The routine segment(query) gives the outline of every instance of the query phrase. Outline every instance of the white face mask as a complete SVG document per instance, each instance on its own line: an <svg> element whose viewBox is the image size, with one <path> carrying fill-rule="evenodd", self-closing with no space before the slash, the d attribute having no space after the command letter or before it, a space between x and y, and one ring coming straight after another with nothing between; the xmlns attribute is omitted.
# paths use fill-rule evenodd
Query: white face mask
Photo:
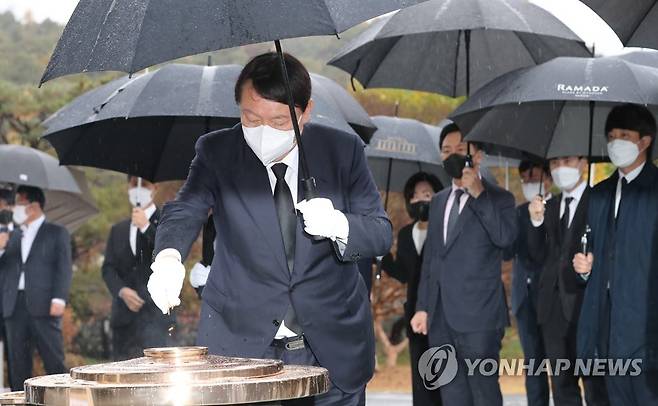
<svg viewBox="0 0 658 406"><path fill-rule="evenodd" d="M578 183L581 179L581 174L579 169L565 166L561 166L551 171L553 181L558 188L563 191L573 189Z"/></svg>
<svg viewBox="0 0 658 406"><path fill-rule="evenodd" d="M14 223L20 225L24 224L27 220L28 216L26 211L27 207L28 206L22 205L15 205L12 210L13 214L12 216Z"/></svg>
<svg viewBox="0 0 658 406"><path fill-rule="evenodd" d="M145 207L149 206L153 199L151 190L147 188L143 187L134 187L129 189L128 193L130 202L133 207Z"/></svg>
<svg viewBox="0 0 658 406"><path fill-rule="evenodd" d="M530 182L526 183L523 183L522 186L523 195L527 201L531 201L537 196L540 194L541 184L540 182Z"/></svg>
<svg viewBox="0 0 658 406"><path fill-rule="evenodd" d="M630 166L636 160L640 153L638 145L630 141L617 139L608 143L607 146L608 154L613 164L614 165L619 168L624 168Z"/></svg>
<svg viewBox="0 0 658 406"><path fill-rule="evenodd" d="M293 149L295 142L295 135L294 130L283 131L266 125L255 127L246 127L242 125L244 136L247 143L262 163L266 166Z"/></svg>

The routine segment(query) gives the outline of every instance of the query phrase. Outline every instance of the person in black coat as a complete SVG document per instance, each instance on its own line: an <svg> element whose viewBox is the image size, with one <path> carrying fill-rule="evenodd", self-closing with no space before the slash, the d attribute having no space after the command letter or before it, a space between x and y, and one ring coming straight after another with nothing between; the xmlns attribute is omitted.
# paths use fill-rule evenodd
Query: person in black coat
<svg viewBox="0 0 658 406"><path fill-rule="evenodd" d="M587 283L578 328L578 356L584 359L610 359L626 363L639 361L639 374L606 374L606 385L611 404L629 406L658 405L658 259L658 169L650 160L652 148L656 135L656 122L652 113L644 106L625 104L612 109L606 121L605 129L608 140L607 150L612 162L618 169L612 176L595 186L591 192L588 217L592 232L587 256L579 252L573 259L574 268Z"/></svg>
<svg viewBox="0 0 658 406"><path fill-rule="evenodd" d="M590 190L583 176L588 167L588 159L576 156L550 159L551 175L556 185L561 191L560 195L544 203L542 196L537 196L528 207L532 224L528 226L528 250L533 261L543 264L539 284L537 306L537 318L542 330L547 357L553 368L551 379L553 398L556 406L582 405L582 398L579 383L579 375L575 373L577 325L585 287L584 281L574 271L572 263L573 256L582 249L581 240L586 231ZM584 377L585 398L588 405L609 405L602 377ZM556 371L558 360L568 360L570 365L568 369Z"/></svg>
<svg viewBox="0 0 658 406"><path fill-rule="evenodd" d="M436 176L423 172L419 172L410 177L404 188L404 196L408 213L414 222L400 229L397 240L397 250L395 258L389 253L382 260L382 269L391 276L403 283L407 283L407 300L404 306L405 312L405 321L409 343L412 378L413 404L417 406L426 405L441 405L440 390L430 390L426 389L416 367L421 356L429 347L427 336L414 333L411 328L410 322L415 312L423 250L427 233L429 213L429 204L433 195L442 189L442 185Z"/></svg>
<svg viewBox="0 0 658 406"><path fill-rule="evenodd" d="M553 185L548 165L529 161L522 161L518 168L522 183L522 189L526 201L516 208L519 232L514 245L506 254L506 260L513 259L512 285L511 298L512 305L511 310L517 321L518 332L526 365L534 362L536 366L546 357L541 329L537 320L537 294L542 264L532 260L528 251L527 237L530 220L528 208L529 202L539 195L543 195L544 200L549 200L551 196L549 190ZM528 406L549 406L550 393L547 372L535 374L526 374L525 383Z"/></svg>
<svg viewBox="0 0 658 406"><path fill-rule="evenodd" d="M173 323L173 318L163 314L155 305L151 299L147 289L148 279L151 273L150 266L155 239L156 230L159 220L159 212L153 201L153 193L156 189L155 185L143 179L139 187L137 178L129 176L129 198L133 207L132 217L115 224L111 229L106 249L104 262L102 266L102 275L113 298L111 318L113 354L115 361L143 356L143 348L168 346L168 330Z"/></svg>

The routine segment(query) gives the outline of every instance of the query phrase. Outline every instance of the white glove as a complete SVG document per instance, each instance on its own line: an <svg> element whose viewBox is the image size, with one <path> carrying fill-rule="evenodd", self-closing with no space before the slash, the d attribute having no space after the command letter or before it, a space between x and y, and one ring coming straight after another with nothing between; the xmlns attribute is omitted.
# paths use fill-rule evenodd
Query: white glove
<svg viewBox="0 0 658 406"><path fill-rule="evenodd" d="M160 251L151 266L153 272L150 277L148 282L147 287L152 299L156 305L164 314L168 314L171 308L177 306L181 303L179 298L185 277L185 268L181 261L181 254L175 249L170 248Z"/></svg>
<svg viewBox="0 0 658 406"><path fill-rule="evenodd" d="M190 272L189 280L192 287L196 289L201 286L205 286L209 275L210 270L210 266L205 266L200 263L196 263Z"/></svg>
<svg viewBox="0 0 658 406"><path fill-rule="evenodd" d="M298 203L296 207L302 214L304 219L305 231L310 235L319 236L331 239L333 241L339 239L343 241L347 240L349 232L349 223L346 217L341 211L334 209L333 205L330 199L324 198L314 198L310 200L304 200Z"/></svg>

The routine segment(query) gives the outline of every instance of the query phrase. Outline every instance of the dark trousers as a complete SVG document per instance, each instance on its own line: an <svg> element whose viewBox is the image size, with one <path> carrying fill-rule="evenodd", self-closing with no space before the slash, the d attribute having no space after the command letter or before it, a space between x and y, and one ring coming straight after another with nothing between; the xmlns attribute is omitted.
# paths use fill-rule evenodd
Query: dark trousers
<svg viewBox="0 0 658 406"><path fill-rule="evenodd" d="M525 365L532 365L535 369L539 368L540 363L546 358L546 354L541 330L537 320L537 315L534 303L528 297L520 307L516 315L519 336L522 348L524 353ZM549 406L550 392L548 378L548 374L544 372L540 374L533 373L525 377L525 383L528 406Z"/></svg>
<svg viewBox="0 0 658 406"><path fill-rule="evenodd" d="M615 406L619 405L626 406L654 406L658 405L658 392L655 388L658 377L656 372L643 372L636 377L628 376L606 376L605 381L611 405Z"/></svg>
<svg viewBox="0 0 658 406"><path fill-rule="evenodd" d="M425 386L422 378L418 371L418 363L422 354L429 349L429 343L426 335L416 334L409 330L407 332L409 343L411 365L413 404L415 406L438 406L442 405L440 389L434 390L428 390Z"/></svg>
<svg viewBox="0 0 658 406"><path fill-rule="evenodd" d="M313 397L281 402L282 406L365 406L365 386L360 390L355 393L345 393L332 384L329 391L327 393ZM288 350L281 346L272 344L267 350L263 357L266 359L277 359L282 360L284 364L299 365L320 366L310 347L306 344L304 348L293 350Z"/></svg>
<svg viewBox="0 0 658 406"><path fill-rule="evenodd" d="M61 326L61 318L51 317L33 317L28 312L24 293L19 291L14 311L11 317L5 319L5 324L9 357L9 363L12 367L10 386L13 391L23 390L23 382L32 376L33 354L35 346L43 362L46 374L56 374L65 373L63 341Z"/></svg>
<svg viewBox="0 0 658 406"><path fill-rule="evenodd" d="M553 305L549 318L542 326L546 354L552 369L556 364L556 360L561 359L569 360L571 366L566 370L552 371L551 380L552 393L555 406L582 406L582 398L579 383L580 377L574 374L576 358L576 345L577 329L575 325L567 321L562 312L561 304L557 301ZM608 398L603 377L593 376L583 378L583 385L585 389L585 399L588 406L609 406Z"/></svg>
<svg viewBox="0 0 658 406"><path fill-rule="evenodd" d="M175 322L172 317L164 315L157 309L153 303L149 301L143 307L135 316L130 323L113 327L112 332L113 360L125 360L144 356L142 351L147 348L152 348L170 346L174 345L173 341L168 332L169 328Z"/></svg>
<svg viewBox="0 0 658 406"><path fill-rule="evenodd" d="M497 371L489 376L481 374L479 366L474 369L473 374L469 376L469 370L466 360L487 359L495 360L499 364L502 341L504 333L503 329L487 331L464 333L455 331L447 324L439 299L437 308L434 314L429 333L429 347L439 347L446 344L452 345L455 349L458 365L457 374L453 381L440 388L442 403L448 406L502 406L502 395L499 383L499 375Z"/></svg>

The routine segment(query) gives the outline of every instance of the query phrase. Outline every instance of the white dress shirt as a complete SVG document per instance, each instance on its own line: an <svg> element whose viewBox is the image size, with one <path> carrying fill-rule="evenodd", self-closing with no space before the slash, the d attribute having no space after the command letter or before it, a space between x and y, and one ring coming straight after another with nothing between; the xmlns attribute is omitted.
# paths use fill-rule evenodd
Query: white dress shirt
<svg viewBox="0 0 658 406"><path fill-rule="evenodd" d="M616 189L615 204L615 219L617 216L619 207L622 195L622 178L625 178L628 184L629 184L638 177L647 162L645 162L627 174L625 174L620 170L618 170L619 177Z"/></svg>
<svg viewBox="0 0 658 406"><path fill-rule="evenodd" d="M460 200L459 213L461 213L465 206L470 196L466 190L455 185L453 180L452 189L447 202L444 214L443 231L444 241L447 241L447 230L448 226L449 214L451 210L454 203L456 190L461 189L464 193L461 195Z"/></svg>
<svg viewBox="0 0 658 406"><path fill-rule="evenodd" d="M42 215L29 224L20 227L22 232L21 247L21 258L22 264L26 262L39 229L45 221L45 215ZM25 277L24 272L20 273L17 290L22 291L25 289ZM62 305L66 304L66 300L59 298L52 298L50 303L58 303ZM0 257L4 252L5 251L0 251Z"/></svg>
<svg viewBox="0 0 658 406"><path fill-rule="evenodd" d="M420 255L422 251L427 235L427 229L420 229L417 221L412 228L412 238L418 255Z"/></svg>
<svg viewBox="0 0 658 406"><path fill-rule="evenodd" d="M569 208L569 212L568 227L570 227L579 203L585 190L587 186L587 182L582 180L576 188L569 192L563 190L560 205L560 209L559 216L561 220L566 210L566 199L570 197L574 199L570 203Z"/></svg>
<svg viewBox="0 0 658 406"><path fill-rule="evenodd" d="M136 255L137 227L137 226L131 223L130 228L129 240L132 253ZM144 209L145 214L149 222L142 228L139 229L142 234L146 232L150 226L150 219L156 211L156 206L152 202L148 207Z"/></svg>

